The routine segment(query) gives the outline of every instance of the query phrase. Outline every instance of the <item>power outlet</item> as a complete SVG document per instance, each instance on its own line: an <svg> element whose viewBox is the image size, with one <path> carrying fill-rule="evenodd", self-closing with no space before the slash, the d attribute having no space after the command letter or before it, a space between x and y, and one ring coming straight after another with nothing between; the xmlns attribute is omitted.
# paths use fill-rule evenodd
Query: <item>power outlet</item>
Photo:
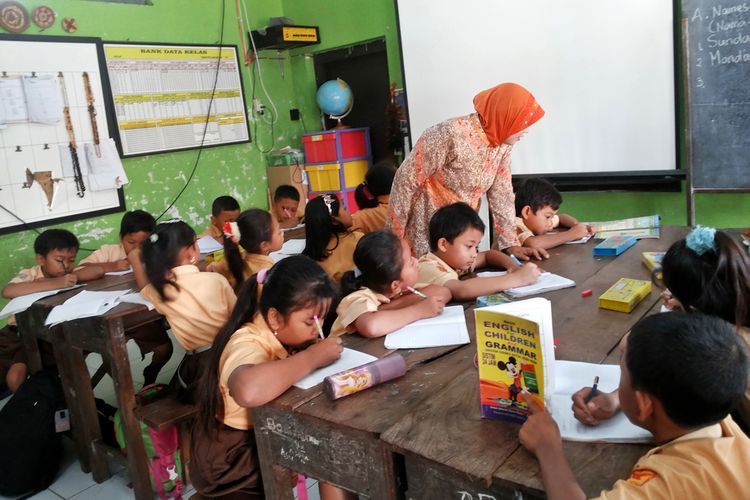
<svg viewBox="0 0 750 500"><path fill-rule="evenodd" d="M263 115L265 111L265 106L259 99L255 98L253 101L253 107L254 113L259 115Z"/></svg>

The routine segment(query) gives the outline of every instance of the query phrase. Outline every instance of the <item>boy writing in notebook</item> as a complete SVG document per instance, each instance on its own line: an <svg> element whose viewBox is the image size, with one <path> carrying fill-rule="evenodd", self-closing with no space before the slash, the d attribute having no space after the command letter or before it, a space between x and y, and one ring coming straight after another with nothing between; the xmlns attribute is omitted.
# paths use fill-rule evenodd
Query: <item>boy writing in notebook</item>
<svg viewBox="0 0 750 500"><path fill-rule="evenodd" d="M515 194L516 219L515 220L516 232L520 243L524 246L543 249L549 249L565 243L583 238L590 233L590 227L580 223L570 215L557 213L562 202L562 198L558 190L549 182L540 178L529 178L520 185Z"/></svg>
<svg viewBox="0 0 750 500"><path fill-rule="evenodd" d="M68 231L60 229L49 229L40 234L34 242L34 251L36 255L36 266L21 270L2 290L3 297L10 299L34 293L70 287L79 282L97 279L103 276L104 272L100 266L93 265L75 270L75 261L79 246L76 236ZM0 388L4 385L14 393L25 379L27 370L25 350L16 325L15 316L10 316L6 325L0 332ZM55 365L49 345L42 341L40 348L43 364L48 365Z"/></svg>
<svg viewBox="0 0 750 500"><path fill-rule="evenodd" d="M198 236L198 238L209 236L218 242L223 244L224 238L223 226L227 222L234 222L239 217L240 211L240 206L236 199L230 196L220 196L215 199L212 204L212 214L210 217L210 225L205 231Z"/></svg>
<svg viewBox="0 0 750 500"><path fill-rule="evenodd" d="M745 346L730 324L714 316L669 312L650 316L640 321L622 341L621 376L618 390L610 394L600 393L589 400L590 388L585 388L573 395L575 416L585 424L592 425L608 418L621 409L630 421L652 433L657 446L640 458L628 479L617 481L609 491L602 491L598 499L656 498L681 500L696 498L750 498L750 482L746 481L750 459L750 441L729 415L745 391L748 372L748 356ZM519 432L520 443L538 457L546 493L550 499L584 499L585 495L565 457L559 431L552 417L526 393L521 393L532 413Z"/></svg>
<svg viewBox="0 0 750 500"><path fill-rule="evenodd" d="M540 274L539 268L531 262L519 267L508 255L496 250L478 252L478 246L484 233L485 225L476 212L467 203L459 202L438 209L433 215L429 224L429 236L431 252L419 258L419 270L418 283L426 285L431 284L444 286L450 290L453 299L459 301L472 300L479 296L495 293L510 288L527 285L536 282ZM481 277L459 280L459 276L483 267L503 268L512 271L503 276L489 277Z"/></svg>
<svg viewBox="0 0 750 500"><path fill-rule="evenodd" d="M133 210L125 213L121 221L119 236L120 245L106 244L102 246L80 262L82 267L96 265L102 267L105 272L122 271L129 269L130 265L127 257L134 249L140 249L143 243L154 231L156 222L152 215L142 210ZM143 359L148 352L153 353L151 363L143 369L144 386L154 384L161 369L170 359L173 351L172 344L163 326L163 321L154 321L126 331L127 338L134 340L138 346Z"/></svg>

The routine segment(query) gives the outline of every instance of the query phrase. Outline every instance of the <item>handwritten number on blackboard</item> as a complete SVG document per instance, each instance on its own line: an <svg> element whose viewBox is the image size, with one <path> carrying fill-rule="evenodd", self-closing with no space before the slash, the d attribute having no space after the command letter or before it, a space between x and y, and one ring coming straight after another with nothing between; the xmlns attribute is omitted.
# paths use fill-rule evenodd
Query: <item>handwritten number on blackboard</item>
<svg viewBox="0 0 750 500"><path fill-rule="evenodd" d="M701 66L702 68L702 58L698 57L700 58L697 58L696 66L700 68Z"/></svg>
<svg viewBox="0 0 750 500"><path fill-rule="evenodd" d="M697 88L704 88L705 86L703 79L700 77L698 77L697 80Z"/></svg>

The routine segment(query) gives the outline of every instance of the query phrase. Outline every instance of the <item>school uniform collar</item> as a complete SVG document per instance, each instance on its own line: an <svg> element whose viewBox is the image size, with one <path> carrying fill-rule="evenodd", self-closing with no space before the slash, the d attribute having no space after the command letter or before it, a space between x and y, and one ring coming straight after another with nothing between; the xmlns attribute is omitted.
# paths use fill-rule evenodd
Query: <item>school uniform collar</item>
<svg viewBox="0 0 750 500"><path fill-rule="evenodd" d="M191 264L187 265L183 265L172 268L172 272L175 276L187 274L199 273L200 271L198 267L194 265Z"/></svg>
<svg viewBox="0 0 750 500"><path fill-rule="evenodd" d="M391 299L390 299L384 295L376 292L366 287L361 287L360 290L365 290L371 294L376 300L382 304L386 304L391 302Z"/></svg>
<svg viewBox="0 0 750 500"><path fill-rule="evenodd" d="M244 254L244 259L249 262L254 263L269 264L272 266L274 265L274 261L269 255L249 253Z"/></svg>
<svg viewBox="0 0 750 500"><path fill-rule="evenodd" d="M717 439L723 437L724 433L720 422L707 426L703 427L689 433L683 435L648 451L645 456L646 457L650 456L672 445L693 440L704 439Z"/></svg>

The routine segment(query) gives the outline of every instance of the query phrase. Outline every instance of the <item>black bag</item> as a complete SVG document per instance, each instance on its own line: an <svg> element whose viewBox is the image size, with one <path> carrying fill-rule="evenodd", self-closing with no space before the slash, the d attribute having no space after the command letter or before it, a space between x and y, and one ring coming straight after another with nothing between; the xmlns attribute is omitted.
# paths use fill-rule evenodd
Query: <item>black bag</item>
<svg viewBox="0 0 750 500"><path fill-rule="evenodd" d="M33 493L47 488L54 480L58 472L62 457L62 447L61 438L55 428L55 412L66 407L60 380L57 375L42 371L32 375L28 378L0 411L0 482L0 495L15 496Z"/></svg>

